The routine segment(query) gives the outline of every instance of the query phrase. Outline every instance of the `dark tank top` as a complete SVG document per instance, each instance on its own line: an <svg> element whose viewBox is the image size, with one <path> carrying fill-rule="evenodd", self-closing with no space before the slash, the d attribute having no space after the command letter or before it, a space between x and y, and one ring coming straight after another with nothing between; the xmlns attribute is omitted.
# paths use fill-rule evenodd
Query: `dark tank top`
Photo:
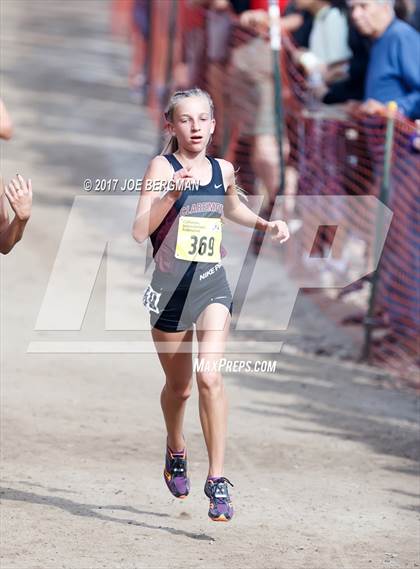
<svg viewBox="0 0 420 569"><path fill-rule="evenodd" d="M153 249L153 255L157 272L170 274L178 279L192 277L198 265L204 271L213 267L216 263L210 263L177 259L175 255L179 220L179 216L192 216L197 217L220 218L223 214L225 190L221 168L217 160L206 155L212 166L212 177L209 184L191 187L184 191L168 212L160 224L150 236ZM175 172L183 168L183 166L172 153L164 156L173 167ZM225 249L221 246L221 258L227 255Z"/></svg>

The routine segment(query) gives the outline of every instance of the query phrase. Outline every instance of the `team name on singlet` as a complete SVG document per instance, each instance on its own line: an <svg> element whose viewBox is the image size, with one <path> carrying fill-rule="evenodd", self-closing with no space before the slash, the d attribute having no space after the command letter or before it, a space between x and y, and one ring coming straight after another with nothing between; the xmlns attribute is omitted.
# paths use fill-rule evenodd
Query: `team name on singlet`
<svg viewBox="0 0 420 569"><path fill-rule="evenodd" d="M197 213L210 212L216 212L223 216L224 210L222 203L214 202L206 201L208 202L198 202L183 206L180 211L180 215L184 216L193 214Z"/></svg>

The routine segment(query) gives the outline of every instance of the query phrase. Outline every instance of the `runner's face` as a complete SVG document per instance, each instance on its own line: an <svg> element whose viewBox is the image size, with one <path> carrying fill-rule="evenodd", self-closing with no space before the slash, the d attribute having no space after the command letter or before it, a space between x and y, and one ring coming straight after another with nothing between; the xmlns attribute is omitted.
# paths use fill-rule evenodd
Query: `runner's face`
<svg viewBox="0 0 420 569"><path fill-rule="evenodd" d="M198 96L182 99L177 105L174 112L174 120L171 126L172 132L177 138L179 147L187 150L191 152L199 152L206 148L209 142L211 134L213 134L215 127L215 120L211 118L211 112L210 105L206 97Z"/></svg>

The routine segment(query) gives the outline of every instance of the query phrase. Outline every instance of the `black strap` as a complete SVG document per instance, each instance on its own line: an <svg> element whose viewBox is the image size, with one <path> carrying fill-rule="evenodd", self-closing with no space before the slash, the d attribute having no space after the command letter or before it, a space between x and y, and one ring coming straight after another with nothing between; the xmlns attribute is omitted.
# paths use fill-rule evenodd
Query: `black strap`
<svg viewBox="0 0 420 569"><path fill-rule="evenodd" d="M167 159L174 169L175 172L182 169L183 167L182 165L173 154L167 154L163 156Z"/></svg>

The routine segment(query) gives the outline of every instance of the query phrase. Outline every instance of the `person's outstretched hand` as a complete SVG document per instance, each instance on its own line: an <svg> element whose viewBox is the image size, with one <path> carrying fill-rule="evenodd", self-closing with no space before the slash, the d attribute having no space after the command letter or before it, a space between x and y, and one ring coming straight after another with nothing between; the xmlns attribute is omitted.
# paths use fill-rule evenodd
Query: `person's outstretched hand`
<svg viewBox="0 0 420 569"><path fill-rule="evenodd" d="M267 228L267 231L273 236L271 237L273 241L278 241L282 243L286 242L290 237L289 230L287 225L285 221L279 220L269 221Z"/></svg>
<svg viewBox="0 0 420 569"><path fill-rule="evenodd" d="M27 221L31 215L32 203L32 184L30 179L26 182L24 178L21 175L17 174L17 178L12 179L10 183L5 186L5 193L11 207L19 220L23 221Z"/></svg>

